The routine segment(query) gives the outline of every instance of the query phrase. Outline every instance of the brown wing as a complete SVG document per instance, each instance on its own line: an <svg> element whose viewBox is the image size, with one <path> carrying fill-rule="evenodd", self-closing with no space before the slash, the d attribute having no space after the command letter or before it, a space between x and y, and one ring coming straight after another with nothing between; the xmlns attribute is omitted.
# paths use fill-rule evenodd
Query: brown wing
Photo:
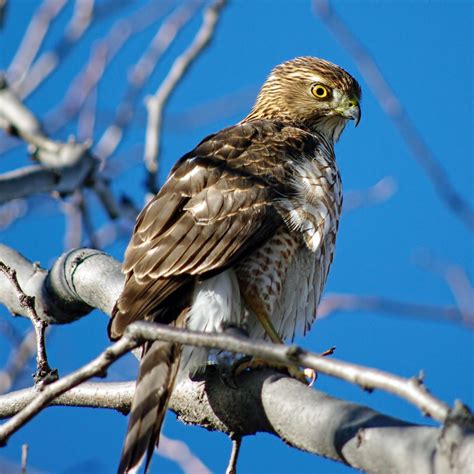
<svg viewBox="0 0 474 474"><path fill-rule="evenodd" d="M301 153L308 136L302 137L293 129L265 121L257 121L231 127L207 138L177 163L157 196L147 205L138 218L132 239L127 249L123 269L127 276L124 290L116 305L109 330L110 337L117 338L122 334L126 326L136 319L151 318L168 323L175 318L187 303L186 298L196 277L204 278L227 268L262 244L283 222L275 207L278 198L291 192L286 183L291 158Z"/></svg>

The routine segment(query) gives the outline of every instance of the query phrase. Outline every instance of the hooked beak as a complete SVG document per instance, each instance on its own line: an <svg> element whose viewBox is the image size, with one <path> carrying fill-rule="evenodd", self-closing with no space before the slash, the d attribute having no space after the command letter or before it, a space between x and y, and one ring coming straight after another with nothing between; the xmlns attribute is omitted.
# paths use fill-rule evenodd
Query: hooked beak
<svg viewBox="0 0 474 474"><path fill-rule="evenodd" d="M361 117L361 110L358 99L350 99L343 104L336 110L343 118L350 119L355 121L355 128L359 124Z"/></svg>

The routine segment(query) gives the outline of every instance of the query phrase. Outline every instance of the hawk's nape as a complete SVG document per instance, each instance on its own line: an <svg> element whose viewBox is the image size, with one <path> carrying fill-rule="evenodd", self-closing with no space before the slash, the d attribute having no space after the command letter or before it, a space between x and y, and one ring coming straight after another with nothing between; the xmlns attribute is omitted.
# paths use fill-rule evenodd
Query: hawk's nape
<svg viewBox="0 0 474 474"><path fill-rule="evenodd" d="M108 332L112 339L120 338L128 324L141 319L203 331L219 331L228 324L246 325L252 337L269 337L276 342L292 337L300 327L305 332L312 323L332 259L342 199L340 178L335 161L333 147L348 120L360 117L359 101L360 89L356 81L344 70L328 62L314 58L298 58L276 67L262 88L251 114L239 124L207 137L192 151L178 161L160 191L139 215L124 261L125 287L114 308ZM144 345L128 428L119 468L121 473L137 470L145 456L147 472L175 380L206 363L206 352L156 340Z"/></svg>

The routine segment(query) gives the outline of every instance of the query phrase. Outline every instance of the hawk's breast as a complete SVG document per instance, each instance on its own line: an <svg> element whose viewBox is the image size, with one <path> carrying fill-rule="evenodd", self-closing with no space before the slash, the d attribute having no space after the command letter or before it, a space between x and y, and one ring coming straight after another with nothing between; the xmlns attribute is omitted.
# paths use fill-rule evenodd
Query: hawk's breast
<svg viewBox="0 0 474 474"><path fill-rule="evenodd" d="M305 157L295 162L292 172L292 193L278 201L277 206L285 222L269 240L239 265L237 271L241 292L245 300L258 301L258 305L270 317L275 328L283 339L292 338L299 332L306 332L315 318L317 308L333 257L338 223L342 202L342 186L332 150L328 147L319 149L314 157ZM250 332L253 337L262 337L264 333L250 310Z"/></svg>

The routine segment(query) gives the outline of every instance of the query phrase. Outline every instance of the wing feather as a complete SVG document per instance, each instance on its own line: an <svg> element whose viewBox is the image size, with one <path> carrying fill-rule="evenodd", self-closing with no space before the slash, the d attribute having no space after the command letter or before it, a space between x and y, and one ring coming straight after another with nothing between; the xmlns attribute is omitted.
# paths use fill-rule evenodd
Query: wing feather
<svg viewBox="0 0 474 474"><path fill-rule="evenodd" d="M160 192L145 208L138 217L133 236L126 253L123 269L126 274L125 288L115 307L109 333L112 338L120 337L127 324L137 319L155 317L162 318L160 309L179 288L198 278L205 278L225 269L257 248L274 234L283 221L277 204L279 199L290 192L288 175L291 162L301 153L304 143L309 140L306 133L290 127L264 121L257 121L231 127L206 138L191 152L178 161Z"/></svg>

